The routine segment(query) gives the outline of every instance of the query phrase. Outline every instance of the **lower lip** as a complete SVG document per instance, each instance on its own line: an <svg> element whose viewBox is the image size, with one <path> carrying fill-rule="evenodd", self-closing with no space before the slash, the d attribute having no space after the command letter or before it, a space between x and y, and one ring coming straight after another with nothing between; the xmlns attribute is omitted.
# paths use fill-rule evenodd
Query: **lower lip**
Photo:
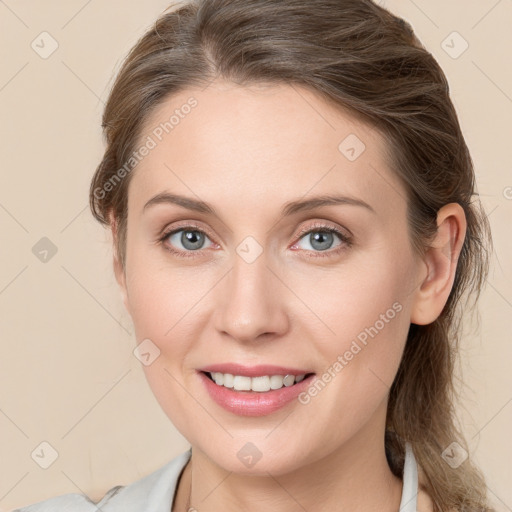
<svg viewBox="0 0 512 512"><path fill-rule="evenodd" d="M200 371L198 373L210 396L216 403L228 411L241 416L262 416L270 414L280 409L298 397L300 393L307 389L315 375L311 374L300 382L288 387L284 386L277 390L271 390L267 392L238 391L218 385L214 382L204 373Z"/></svg>

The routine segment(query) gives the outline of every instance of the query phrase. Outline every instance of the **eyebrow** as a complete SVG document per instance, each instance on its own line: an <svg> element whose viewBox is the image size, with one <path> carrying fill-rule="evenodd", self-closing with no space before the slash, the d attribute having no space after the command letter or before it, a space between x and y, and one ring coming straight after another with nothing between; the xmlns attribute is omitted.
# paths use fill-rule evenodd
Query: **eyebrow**
<svg viewBox="0 0 512 512"><path fill-rule="evenodd" d="M339 195L320 195L305 200L301 199L289 202L284 205L281 212L282 217L289 216L299 212L306 211L323 206L338 205L347 205L363 207L376 215L375 210L367 203L362 200L357 198ZM153 197L144 205L143 212L149 207L160 204L174 204L193 211L218 216L215 210L209 203L188 197L166 192L162 192Z"/></svg>

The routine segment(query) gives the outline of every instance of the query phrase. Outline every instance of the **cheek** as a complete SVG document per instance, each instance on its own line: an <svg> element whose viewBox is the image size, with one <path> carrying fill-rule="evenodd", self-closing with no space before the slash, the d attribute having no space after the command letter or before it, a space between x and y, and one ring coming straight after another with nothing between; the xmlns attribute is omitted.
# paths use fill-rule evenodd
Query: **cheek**
<svg viewBox="0 0 512 512"><path fill-rule="evenodd" d="M180 352L180 338L175 335L193 320L194 312L194 304L208 291L203 279L194 277L191 281L193 274L177 267L165 266L165 258L155 257L160 249L150 248L145 249L142 240L138 247L129 247L129 258L127 262L127 287L131 314L136 333L136 338L139 342L145 338L154 339L155 343L171 347ZM165 350L165 346L160 346L161 350Z"/></svg>
<svg viewBox="0 0 512 512"><path fill-rule="evenodd" d="M350 410L362 415L369 414L374 406L385 397L397 372L410 324L410 308L414 267L412 257L404 250L400 256L393 250L383 250L371 257L360 257L357 264L341 266L334 271L315 276L314 282L304 276L298 281L300 285L296 291L299 296L306 297L308 306L315 314L304 328L310 331L306 337L315 341L315 347L325 365L326 379L333 380L332 392L325 393L325 400L332 401L333 410L337 410L342 402Z"/></svg>
<svg viewBox="0 0 512 512"><path fill-rule="evenodd" d="M159 405L179 431L186 433L190 430L191 396L186 390L185 382L188 376L183 373L189 371L188 357L195 338L197 339L197 308L200 304L200 299L209 291L204 279L195 279L191 283L191 273L185 274L178 269L163 269L160 263L154 264L147 254L132 252L130 263L127 267L127 283L132 320L134 325L136 342L140 343L148 338L154 344L153 353L159 355L150 363L142 366L147 381Z"/></svg>
<svg viewBox="0 0 512 512"><path fill-rule="evenodd" d="M321 341L327 347L336 347L337 350L350 348L345 343L358 338L362 343L371 337L394 338L397 333L408 327L407 308L412 299L413 279L413 261L405 256L400 258L392 251L382 250L377 254L358 255L334 268L309 273L292 270L287 277L288 281L294 283L294 291L306 304L312 314L311 319L317 334L313 339ZM323 334L318 338L318 332Z"/></svg>

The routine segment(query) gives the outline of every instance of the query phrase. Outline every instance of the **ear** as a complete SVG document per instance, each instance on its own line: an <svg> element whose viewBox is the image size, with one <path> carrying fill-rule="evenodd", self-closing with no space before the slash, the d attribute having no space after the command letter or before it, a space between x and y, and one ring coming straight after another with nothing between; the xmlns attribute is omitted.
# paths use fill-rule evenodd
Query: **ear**
<svg viewBox="0 0 512 512"><path fill-rule="evenodd" d="M126 282L126 277L125 270L122 265L117 248L117 242L119 234L118 231L118 224L117 220L114 216L112 211L108 214L109 222L112 234L113 244L113 269L116 280L120 288L122 300L127 311L131 314L129 304Z"/></svg>
<svg viewBox="0 0 512 512"><path fill-rule="evenodd" d="M416 292L411 311L411 323L425 325L434 322L440 315L448 299L454 282L457 264L465 238L467 222L463 208L457 203L450 203L439 209L437 217L437 232L431 247L429 247L422 259L422 265L424 277Z"/></svg>

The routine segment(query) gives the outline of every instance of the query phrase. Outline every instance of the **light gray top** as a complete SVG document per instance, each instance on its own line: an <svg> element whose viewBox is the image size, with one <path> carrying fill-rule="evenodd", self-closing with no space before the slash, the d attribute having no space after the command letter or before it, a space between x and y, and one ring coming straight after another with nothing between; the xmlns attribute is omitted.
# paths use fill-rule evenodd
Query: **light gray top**
<svg viewBox="0 0 512 512"><path fill-rule="evenodd" d="M94 503L84 495L76 494L66 494L52 498L18 509L12 512L96 512L100 511L105 512L170 512L170 508L174 495L178 479L183 469L191 456L191 448L176 457L165 465L149 475L138 480L126 486L116 486L107 492L100 502ZM405 461L403 477L403 488L399 512L416 512L418 488L418 475L416 461L410 444L406 443Z"/></svg>

